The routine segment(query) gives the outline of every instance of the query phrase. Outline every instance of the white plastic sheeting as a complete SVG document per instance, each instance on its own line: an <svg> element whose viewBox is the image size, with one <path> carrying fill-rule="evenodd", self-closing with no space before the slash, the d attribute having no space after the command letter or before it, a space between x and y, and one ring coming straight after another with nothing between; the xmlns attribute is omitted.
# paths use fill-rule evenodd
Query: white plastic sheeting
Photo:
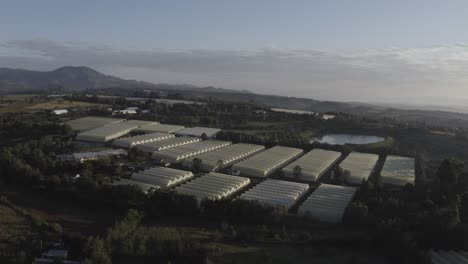
<svg viewBox="0 0 468 264"><path fill-rule="evenodd" d="M130 179L134 181L146 184L157 186L163 189L167 189L186 181L194 177L194 176L190 171L186 171L169 168L161 167L153 167L140 172L133 173Z"/></svg>
<svg viewBox="0 0 468 264"><path fill-rule="evenodd" d="M436 251L430 250L428 253L432 261L432 263L437 264L467 264L468 262L468 252L466 251L458 251L458 252L451 250L444 250Z"/></svg>
<svg viewBox="0 0 468 264"><path fill-rule="evenodd" d="M221 131L222 130L218 128L198 127L193 127L189 128L186 128L175 132L176 135L181 136L189 136L200 137L203 135L201 134L206 134L207 138L213 138L215 137L217 133Z"/></svg>
<svg viewBox="0 0 468 264"><path fill-rule="evenodd" d="M353 152L347 156L339 166L344 170L348 170L351 175L346 181L350 184L356 185L360 185L363 181L368 179L371 175L376 165L379 158L378 155L374 154Z"/></svg>
<svg viewBox="0 0 468 264"><path fill-rule="evenodd" d="M197 142L201 141L201 139L200 138L190 137L175 137L165 140L159 141L155 141L138 145L137 144L136 148L146 152L150 152L150 153L167 149L169 149L180 146Z"/></svg>
<svg viewBox="0 0 468 264"><path fill-rule="evenodd" d="M65 122L65 124L69 125L73 130L80 131L85 131L97 128L106 125L125 121L125 119L110 118L104 117L95 117L89 116L91 117L85 117L72 120Z"/></svg>
<svg viewBox="0 0 468 264"><path fill-rule="evenodd" d="M256 201L262 204L267 204L273 206L283 207L289 209L296 203L298 199L304 195L309 189L309 185L307 184L271 179L267 179L242 194L239 199Z"/></svg>
<svg viewBox="0 0 468 264"><path fill-rule="evenodd" d="M139 125L128 122L118 122L120 123L115 123L107 125L97 128L84 132L77 134L77 140L82 141L86 141L97 142L101 143L108 142L112 140L122 136L139 127L137 126Z"/></svg>
<svg viewBox="0 0 468 264"><path fill-rule="evenodd" d="M334 223L342 221L343 216L346 209L353 199L358 188L325 184L321 184L304 202L299 208L298 213L300 215L310 217L314 219L326 222L332 222Z"/></svg>
<svg viewBox="0 0 468 264"><path fill-rule="evenodd" d="M388 155L381 172L381 183L385 185L398 186L404 186L409 183L414 185L415 177L415 162L413 158L402 157L398 156L394 156Z"/></svg>
<svg viewBox="0 0 468 264"><path fill-rule="evenodd" d="M280 146L276 146L240 162L233 165L232 168L233 171L238 171L240 175L247 176L264 178L269 176L270 174L284 166L302 154L304 150L295 148Z"/></svg>
<svg viewBox="0 0 468 264"><path fill-rule="evenodd" d="M250 179L248 178L223 174L219 173L211 172L211 173L204 175L201 177L197 178L175 188L175 192L188 195L193 195L200 201L205 199L216 200L227 198L250 184Z"/></svg>
<svg viewBox="0 0 468 264"><path fill-rule="evenodd" d="M333 165L341 156L340 152L326 150L320 149L314 149L297 160L293 162L284 168L283 169L284 176L291 178L296 178L304 181L315 182L319 180ZM295 173L296 166L300 166L300 173Z"/></svg>
<svg viewBox="0 0 468 264"><path fill-rule="evenodd" d="M154 159L163 163L175 163L180 161L184 159L192 158L198 155L231 145L231 142L227 141L211 140L206 140L198 142L168 149L162 150L157 152L153 152L153 157Z"/></svg>
<svg viewBox="0 0 468 264"><path fill-rule="evenodd" d="M182 129L184 129L184 126L175 125L163 124L149 124L151 125L146 125L142 126L136 130L136 132L149 133L159 132L164 133L173 133Z"/></svg>
<svg viewBox="0 0 468 264"><path fill-rule="evenodd" d="M141 144L170 139L176 137L172 134L162 133L153 133L149 134L146 134L137 136L122 138L117 139L113 141L113 145L119 147L130 148Z"/></svg>
<svg viewBox="0 0 468 264"><path fill-rule="evenodd" d="M215 171L229 166L238 161L249 157L265 149L265 147L260 145L248 144L240 143L236 144L197 156L202 162L201 165L201 171L208 172ZM190 169L193 167L193 159L188 159L183 161L184 166Z"/></svg>

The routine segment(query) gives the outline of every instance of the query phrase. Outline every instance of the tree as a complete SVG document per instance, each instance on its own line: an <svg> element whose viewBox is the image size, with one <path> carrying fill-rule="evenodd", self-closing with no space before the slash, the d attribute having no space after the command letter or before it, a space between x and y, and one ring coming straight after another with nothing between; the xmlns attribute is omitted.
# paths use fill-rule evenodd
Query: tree
<svg viewBox="0 0 468 264"><path fill-rule="evenodd" d="M202 133L201 136L202 140L207 140L208 138L208 137L206 133Z"/></svg>
<svg viewBox="0 0 468 264"><path fill-rule="evenodd" d="M201 171L202 167L202 160L199 158L194 158L192 162L192 171L195 173L199 173Z"/></svg>
<svg viewBox="0 0 468 264"><path fill-rule="evenodd" d="M83 264L111 264L112 262L110 257L104 245L104 241L102 240L103 239L90 237L87 241L85 247L85 251L86 257L84 261L83 260Z"/></svg>
<svg viewBox="0 0 468 264"><path fill-rule="evenodd" d="M294 178L299 179L302 174L302 170L301 166L298 165L294 167L293 172Z"/></svg>

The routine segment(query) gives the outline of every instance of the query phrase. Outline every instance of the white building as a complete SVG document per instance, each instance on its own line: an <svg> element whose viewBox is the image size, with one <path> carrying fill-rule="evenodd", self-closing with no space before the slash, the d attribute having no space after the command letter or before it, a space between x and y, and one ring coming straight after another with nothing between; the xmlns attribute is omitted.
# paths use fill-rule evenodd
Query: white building
<svg viewBox="0 0 468 264"><path fill-rule="evenodd" d="M57 110L53 110L52 109L51 114L58 115L63 115L68 113L68 110L66 109L55 109Z"/></svg>

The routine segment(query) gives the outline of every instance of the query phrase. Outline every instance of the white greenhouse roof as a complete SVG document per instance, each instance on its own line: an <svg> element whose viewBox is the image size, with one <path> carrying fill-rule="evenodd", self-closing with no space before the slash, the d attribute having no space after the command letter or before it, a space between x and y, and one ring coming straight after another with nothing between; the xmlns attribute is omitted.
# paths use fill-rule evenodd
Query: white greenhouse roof
<svg viewBox="0 0 468 264"><path fill-rule="evenodd" d="M184 159L192 158L198 155L231 145L231 141L210 140L207 140L180 146L169 149L162 150L157 152L153 152L153 159L161 161L165 163L173 163L178 162Z"/></svg>
<svg viewBox="0 0 468 264"><path fill-rule="evenodd" d="M172 134L162 133L152 133L150 134L146 134L137 136L122 138L117 139L113 141L113 145L119 147L129 148L133 147L137 145L153 142L155 142L172 138L176 137Z"/></svg>
<svg viewBox="0 0 468 264"><path fill-rule="evenodd" d="M142 183L157 186L162 189L167 189L182 183L194 177L192 172L163 167L153 167L137 173L133 173L130 180Z"/></svg>
<svg viewBox="0 0 468 264"><path fill-rule="evenodd" d="M464 264L468 263L468 252L463 250L458 252L453 250L443 250L435 251L431 250L427 253L431 259L433 264Z"/></svg>
<svg viewBox="0 0 468 264"><path fill-rule="evenodd" d="M319 180L333 165L341 156L340 152L326 150L320 149L314 149L297 160L293 162L284 168L283 167L283 172L285 177L294 178L298 177L298 179L311 182L315 182ZM300 175L295 175L295 169L298 165L301 169Z"/></svg>
<svg viewBox="0 0 468 264"><path fill-rule="evenodd" d="M185 128L174 133L177 135L180 136L188 136L201 137L204 132L208 138L213 138L217 133L221 131L222 130L217 128L199 127L193 127L189 128Z"/></svg>
<svg viewBox="0 0 468 264"><path fill-rule="evenodd" d="M106 125L125 121L125 119L112 118L102 117L93 117L89 116L91 117L85 117L72 120L66 122L64 123L68 125L74 130L81 131L85 131L97 128Z"/></svg>
<svg viewBox="0 0 468 264"><path fill-rule="evenodd" d="M100 142L101 143L107 142L122 136L130 132L138 127L138 125L127 122L118 122L120 123L115 123L107 125L97 128L84 132L77 134L77 140L82 141Z"/></svg>
<svg viewBox="0 0 468 264"><path fill-rule="evenodd" d="M400 186L404 186L409 183L414 185L415 177L415 162L413 158L402 157L389 155L387 157L381 172L381 180L382 184L387 185Z"/></svg>
<svg viewBox="0 0 468 264"><path fill-rule="evenodd" d="M175 137L159 141L155 141L138 145L136 146L138 149L143 151L153 153L151 152L159 151L176 147L193 143L201 141L201 139L200 138L190 137Z"/></svg>
<svg viewBox="0 0 468 264"><path fill-rule="evenodd" d="M363 180L367 180L371 175L374 169L379 158L378 155L374 154L353 152L343 160L339 166L344 170L348 170L351 175L346 181L350 184L356 185L360 185Z"/></svg>
<svg viewBox="0 0 468 264"><path fill-rule="evenodd" d="M267 179L248 190L241 195L239 199L256 201L262 204L267 204L273 206L283 207L289 209L296 203L298 199L304 195L309 189L309 185L307 184L285 181L279 180Z"/></svg>
<svg viewBox="0 0 468 264"><path fill-rule="evenodd" d="M154 125L158 125L159 123L160 122L152 121L136 120L127 120L126 122L129 124L133 124L138 126L138 128L144 127L145 126Z"/></svg>
<svg viewBox="0 0 468 264"><path fill-rule="evenodd" d="M269 176L270 174L284 166L298 157L303 153L302 149L280 146L276 146L269 149L240 162L233 165L232 168L233 171L239 171L240 175L247 176L264 178Z"/></svg>
<svg viewBox="0 0 468 264"><path fill-rule="evenodd" d="M239 143L223 148L197 156L195 157L201 159L201 171L207 172L214 171L227 167L238 161L249 157L265 149L265 147L260 145L249 144ZM183 161L184 166L190 169L193 167L193 159L188 159Z"/></svg>
<svg viewBox="0 0 468 264"><path fill-rule="evenodd" d="M175 125L163 124L152 124L148 125L145 125L141 127L136 130L137 132L150 133L158 132L165 133L173 133L178 131L184 129L184 126Z"/></svg>
<svg viewBox="0 0 468 264"><path fill-rule="evenodd" d="M320 221L336 223L342 221L342 219L346 209L353 199L357 189L356 187L349 187L325 184L321 184L304 202L299 208L298 213L300 215L310 217Z"/></svg>
<svg viewBox="0 0 468 264"><path fill-rule="evenodd" d="M211 173L204 175L201 177L197 178L175 188L175 191L178 193L195 196L200 201L205 199L216 200L227 198L250 184L250 179L248 178L229 175L218 173L211 172Z"/></svg>

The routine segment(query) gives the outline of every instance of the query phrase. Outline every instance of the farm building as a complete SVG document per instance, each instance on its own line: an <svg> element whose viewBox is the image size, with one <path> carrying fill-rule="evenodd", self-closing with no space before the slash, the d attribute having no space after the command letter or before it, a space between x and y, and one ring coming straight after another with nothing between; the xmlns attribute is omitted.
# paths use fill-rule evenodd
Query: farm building
<svg viewBox="0 0 468 264"><path fill-rule="evenodd" d="M186 181L194 177L192 172L163 167L153 167L146 170L132 174L131 180L142 183L157 186L162 189L167 189Z"/></svg>
<svg viewBox="0 0 468 264"><path fill-rule="evenodd" d="M295 178L305 181L311 182L315 182L319 180L335 163L341 157L341 153L339 152L320 149L314 149L297 160L287 166L283 169L284 177Z"/></svg>
<svg viewBox="0 0 468 264"><path fill-rule="evenodd" d="M57 110L53 110L52 109L51 114L56 115L63 115L68 113L68 110L66 109L55 109Z"/></svg>
<svg viewBox="0 0 468 264"><path fill-rule="evenodd" d="M363 180L367 180L372 174L377 162L379 158L378 155L374 154L353 152L347 156L342 162L339 166L344 170L350 171L350 178L346 179L347 183L354 185L360 185Z"/></svg>
<svg viewBox="0 0 468 264"><path fill-rule="evenodd" d="M195 157L201 160L201 171L208 172L215 171L229 166L238 161L249 157L265 149L265 147L260 145L246 144L240 143L216 150ZM183 161L184 166L190 169L193 167L193 159L188 159Z"/></svg>
<svg viewBox="0 0 468 264"><path fill-rule="evenodd" d="M163 150L157 152L153 152L153 159L165 164L175 163L185 159L192 158L198 155L231 145L231 142L227 141L213 140L207 140L181 146Z"/></svg>
<svg viewBox="0 0 468 264"><path fill-rule="evenodd" d="M65 124L69 125L73 130L80 131L85 131L111 124L125 121L125 119L110 118L104 117L84 117L65 122Z"/></svg>
<svg viewBox="0 0 468 264"><path fill-rule="evenodd" d="M218 173L212 172L201 177L197 178L175 188L175 191L178 193L195 196L199 201L206 199L217 200L229 197L243 188L250 184L250 179L242 177L229 175Z"/></svg>
<svg viewBox="0 0 468 264"><path fill-rule="evenodd" d="M222 130L217 128L199 127L194 127L190 128L187 128L180 130L174 133L178 136L185 136L202 137L203 134L206 134L207 138L213 138L215 137L217 133L221 131Z"/></svg>
<svg viewBox="0 0 468 264"><path fill-rule="evenodd" d="M276 146L269 149L247 159L233 165L231 169L235 172L239 172L240 175L247 176L264 178L268 176L276 170L284 166L302 154L303 150L295 148L280 146Z"/></svg>
<svg viewBox="0 0 468 264"><path fill-rule="evenodd" d="M155 151L159 151L176 147L201 141L201 139L200 138L190 137L174 137L166 140L156 141L151 142L138 145L136 147L140 150L151 153Z"/></svg>
<svg viewBox="0 0 468 264"><path fill-rule="evenodd" d="M173 125L163 124L150 124L141 127L134 131L144 133L153 133L157 132L164 133L172 133L176 132L185 128L184 126Z"/></svg>
<svg viewBox="0 0 468 264"><path fill-rule="evenodd" d="M300 215L309 217L317 220L336 223L341 221L346 209L353 199L357 189L356 187L339 186L337 185L321 184L304 202L299 208L298 213Z"/></svg>
<svg viewBox="0 0 468 264"><path fill-rule="evenodd" d="M109 150L105 150L94 152L84 152L69 154L63 154L57 155L57 159L63 161L71 161L76 160L82 162L86 161L87 160L93 160L105 157L120 156L126 155L127 153L128 152L123 149L107 149Z"/></svg>
<svg viewBox="0 0 468 264"><path fill-rule="evenodd" d="M257 201L262 204L266 204L274 206L283 207L289 209L296 203L298 199L304 195L309 189L309 185L307 184L285 181L279 180L267 179L245 192L239 197L240 199Z"/></svg>
<svg viewBox="0 0 468 264"><path fill-rule="evenodd" d="M468 252L463 250L463 251L443 250L437 251L429 250L428 254L434 264L463 264L468 263Z"/></svg>
<svg viewBox="0 0 468 264"><path fill-rule="evenodd" d="M107 125L87 131L78 134L76 139L79 141L97 142L102 143L108 142L112 140L122 136L130 132L138 127L138 125L132 123L126 122L118 122L120 123L115 123Z"/></svg>
<svg viewBox="0 0 468 264"><path fill-rule="evenodd" d="M386 159L383 167L381 173L381 182L383 185L400 186L404 186L409 183L414 185L415 177L415 162L413 158L402 157L398 156L393 156L389 155Z"/></svg>
<svg viewBox="0 0 468 264"><path fill-rule="evenodd" d="M113 145L118 147L129 148L142 144L147 143L164 140L176 137L172 134L162 133L153 133L151 134L146 134L137 136L122 138L117 139L113 141Z"/></svg>

